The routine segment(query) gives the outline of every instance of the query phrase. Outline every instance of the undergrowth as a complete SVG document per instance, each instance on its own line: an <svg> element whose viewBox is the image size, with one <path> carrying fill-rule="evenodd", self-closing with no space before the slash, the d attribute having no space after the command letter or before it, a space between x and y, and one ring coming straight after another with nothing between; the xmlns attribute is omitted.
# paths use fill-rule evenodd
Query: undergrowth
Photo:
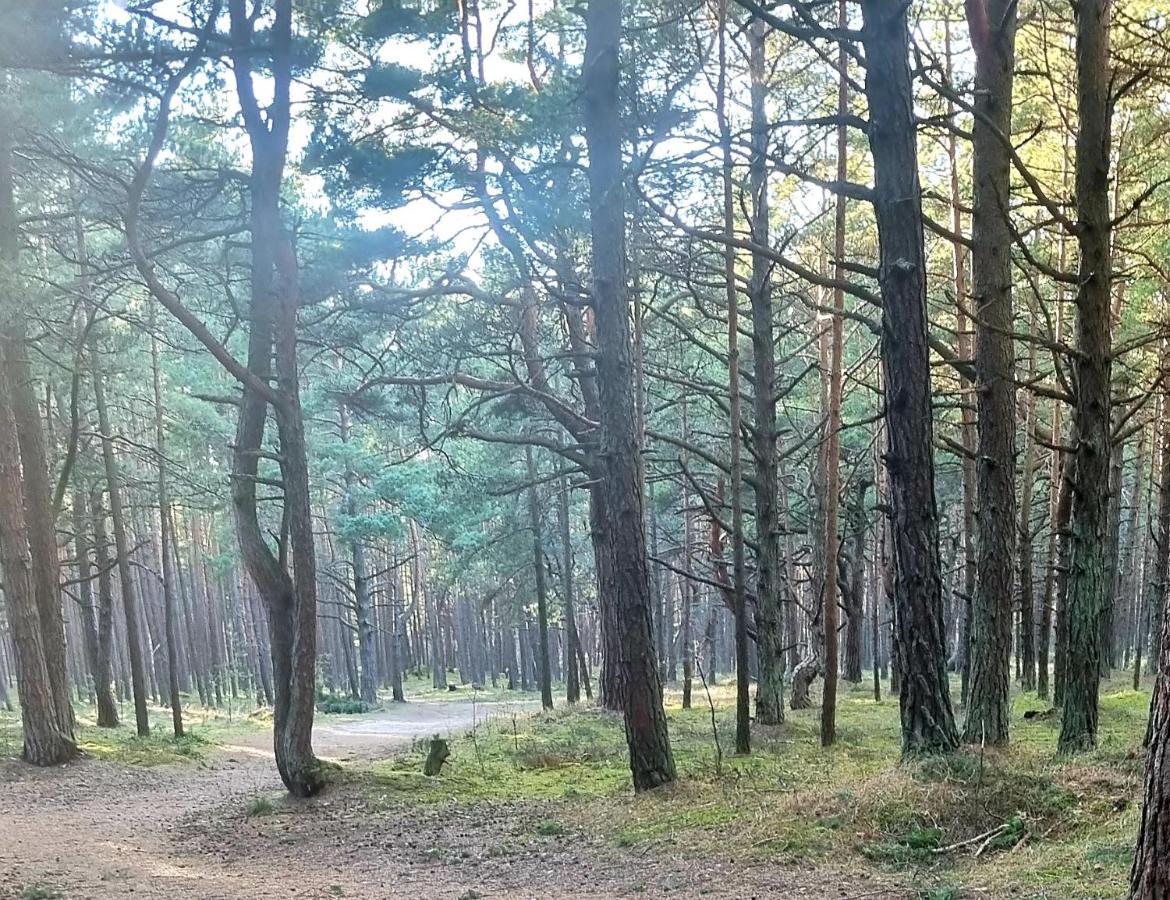
<svg viewBox="0 0 1170 900"><path fill-rule="evenodd" d="M720 853L764 863L792 865L862 865L887 873L906 872L925 897L958 897L974 891L1030 897L1114 897L1124 890L1140 799L1141 753L1149 694L1103 685L1099 748L1072 760L1055 755L1058 717L1023 719L1025 710L1047 708L1032 696L1014 698L1011 747L1003 751L973 747L945 757L901 761L896 697L874 703L868 685L841 687L836 746L824 750L819 743L819 708L789 713L785 726L754 729L751 756L731 756L730 745L734 731L732 686L722 685L713 691L724 756L719 769L706 704L682 711L677 696L667 694L668 725L681 781L670 789L633 797L620 717L592 707L496 719L451 742L452 755L440 778L423 776L424 742L398 758L376 763L363 776L373 796L394 803L487 805L520 800L554 804L537 834L575 830L624 847L666 845L696 853Z"/></svg>
<svg viewBox="0 0 1170 900"><path fill-rule="evenodd" d="M75 705L77 744L82 753L96 758L130 765L147 766L199 762L215 747L228 743L235 737L269 727L269 717L263 713L255 715L234 711L204 709L189 701L183 710L185 734L179 738L173 737L170 708L149 707L150 736L140 737L136 734L133 708L127 704L120 711L119 725L113 728L97 727L96 712L91 706ZM18 757L23 749L19 714L0 709L0 757Z"/></svg>

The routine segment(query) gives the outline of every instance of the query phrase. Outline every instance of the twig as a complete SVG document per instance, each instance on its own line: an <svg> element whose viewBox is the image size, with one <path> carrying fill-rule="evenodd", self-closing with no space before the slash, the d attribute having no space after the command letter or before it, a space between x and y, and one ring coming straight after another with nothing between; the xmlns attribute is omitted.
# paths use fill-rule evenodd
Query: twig
<svg viewBox="0 0 1170 900"><path fill-rule="evenodd" d="M723 755L719 735L714 704L700 658L696 657L696 665L709 705L711 724L716 750L716 771L717 777L722 778L722 761Z"/></svg>
<svg viewBox="0 0 1170 900"><path fill-rule="evenodd" d="M944 854L976 843L982 841L984 842L975 855L978 856L992 839L1005 831L1009 828L1011 823L1004 823L984 833L943 847L934 848L931 852L934 854Z"/></svg>

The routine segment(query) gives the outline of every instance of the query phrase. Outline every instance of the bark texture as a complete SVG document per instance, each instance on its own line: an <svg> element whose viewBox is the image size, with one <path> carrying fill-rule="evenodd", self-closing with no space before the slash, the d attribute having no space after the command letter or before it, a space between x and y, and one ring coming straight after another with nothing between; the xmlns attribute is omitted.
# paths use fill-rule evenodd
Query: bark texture
<svg viewBox="0 0 1170 900"><path fill-rule="evenodd" d="M865 85L869 110L869 140L875 171L874 202L880 246L879 279L883 308L881 352L884 378L888 450L887 463L892 521L896 645L903 754L952 751L958 740L947 680L933 455L933 427L926 305L926 268L920 184L918 178L916 121L909 65L909 40L906 6L895 9L881 0L863 0L863 36L867 66Z"/></svg>
<svg viewBox="0 0 1170 900"><path fill-rule="evenodd" d="M653 641L649 575L644 528L643 495L638 454L638 431L632 387L634 383L626 267L621 115L619 104L621 0L590 0L586 13L586 46L582 88L589 168L593 292L592 297L597 333L597 378L601 411L600 428L604 530L602 537L613 565L609 584L602 580L602 624L606 637L607 703L613 697L622 707L635 791L654 788L675 780L675 764L670 746Z"/></svg>
<svg viewBox="0 0 1170 900"><path fill-rule="evenodd" d="M974 201L971 259L975 308L975 348L977 431L976 467L977 499L976 580L970 645L970 679L963 739L970 743L1005 744L1009 734L1012 633L1016 507L1015 484L1015 401L1011 263L1012 234L1010 220L1010 147L1016 18L1016 0L967 0L967 18L976 60L975 113L972 125Z"/></svg>

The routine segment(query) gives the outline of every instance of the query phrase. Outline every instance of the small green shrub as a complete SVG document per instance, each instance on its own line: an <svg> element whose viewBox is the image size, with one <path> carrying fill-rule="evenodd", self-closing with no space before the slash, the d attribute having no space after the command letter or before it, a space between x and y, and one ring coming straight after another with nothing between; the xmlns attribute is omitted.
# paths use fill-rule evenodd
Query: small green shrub
<svg viewBox="0 0 1170 900"><path fill-rule="evenodd" d="M545 836L557 836L565 833L565 828L560 822L549 820L537 823L536 833Z"/></svg>
<svg viewBox="0 0 1170 900"><path fill-rule="evenodd" d="M64 895L56 889L45 885L31 885L24 888L20 894L21 900L60 900Z"/></svg>
<svg viewBox="0 0 1170 900"><path fill-rule="evenodd" d="M327 697L319 700L317 710L324 714L355 715L368 713L371 709L370 705L364 701L345 697Z"/></svg>
<svg viewBox="0 0 1170 900"><path fill-rule="evenodd" d="M249 804L247 810L247 817L252 818L263 817L271 815L275 810L274 804L268 798L257 796Z"/></svg>

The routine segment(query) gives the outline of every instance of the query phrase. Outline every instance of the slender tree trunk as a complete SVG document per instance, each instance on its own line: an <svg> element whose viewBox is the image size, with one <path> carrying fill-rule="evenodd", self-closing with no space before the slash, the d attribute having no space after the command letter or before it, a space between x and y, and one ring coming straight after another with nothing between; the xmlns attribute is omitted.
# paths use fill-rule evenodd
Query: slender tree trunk
<svg viewBox="0 0 1170 900"><path fill-rule="evenodd" d="M378 670L376 656L376 634L364 547L361 537L356 535L349 540L353 575L360 663L360 699L372 706L377 705ZM351 528L356 528L355 518L360 514L356 497L357 477L347 456L344 472L346 516L351 520ZM339 422L342 444L349 444L351 426L348 408L343 402L339 407Z"/></svg>
<svg viewBox="0 0 1170 900"><path fill-rule="evenodd" d="M839 533L842 381L843 377L843 325L845 268L847 203L844 193L838 193L835 200L834 245L834 276L838 284L833 291L833 314L831 319L830 360L825 457L825 502L823 543L824 579L823 583L824 677L820 732L822 746L830 746L836 741L836 709L839 668L839 596L838 559L840 551ZM847 55L843 44L838 55L838 113L843 117L848 107ZM843 184L847 179L847 127L843 121L837 125L836 160L837 179ZM847 24L846 0L838 0L838 26L844 28Z"/></svg>
<svg viewBox="0 0 1170 900"><path fill-rule="evenodd" d="M862 639L865 605L865 536L866 530L865 499L869 484L868 476L856 472L851 500L847 508L846 528L847 540L838 553L838 577L842 602L846 613L842 677L850 683L860 684L862 680Z"/></svg>
<svg viewBox="0 0 1170 900"><path fill-rule="evenodd" d="M758 666L756 721L763 725L776 725L784 722L784 620L778 498L777 423L774 316L770 274L773 263L763 253L752 253L750 291L752 326L752 357L754 380L754 420L751 432L755 490L756 588L757 604L756 619ZM749 175L751 198L751 232L753 244L763 247L769 244L769 217L768 174L769 126L767 117L766 26L759 18L752 21L750 33L751 123L751 154ZM681 588L685 598L692 587L685 583Z"/></svg>
<svg viewBox="0 0 1170 900"><path fill-rule="evenodd" d="M909 38L906 6L894 11L882 0L863 0L866 88L869 111L869 141L874 160L874 202L880 246L879 282L883 307L881 347L884 379L888 451L887 458L893 526L896 623L903 753L908 754L952 751L958 742L947 679L933 457L933 419L926 310L926 265L916 142L916 118L909 67Z"/></svg>
<svg viewBox="0 0 1170 900"><path fill-rule="evenodd" d="M727 0L720 0L717 38L719 58L718 84L716 91L716 113L719 125L723 166L723 228L726 241L723 248L725 293L727 313L728 369L731 516L732 520L731 534L733 561L732 585L735 628L736 708L736 753L750 754L750 691L747 624L746 569L743 523L742 416L738 322L738 291L735 272L736 252L731 242L734 235L734 217L732 135L726 111L727 83L726 35L727 29Z"/></svg>
<svg viewBox="0 0 1170 900"><path fill-rule="evenodd" d="M95 574L89 558L92 548L88 537L92 525L90 507L83 491L75 490L72 501L74 541L77 563L82 622L97 714L97 722L100 727L115 727L118 723L118 712L111 690L110 646L112 597L108 585L108 572L103 576L100 567L96 577L99 590L94 590ZM104 552L98 551L99 566Z"/></svg>
<svg viewBox="0 0 1170 900"><path fill-rule="evenodd" d="M1005 138L1011 136L1016 0L972 0L965 5L976 62L975 113L972 126L974 199L972 239L973 298L976 304L975 351L977 417L977 551L969 695L963 737L965 742L998 745L1006 744L1009 734L1012 633L1014 530L1016 522L1015 469L1015 398L1012 297L1010 198L1011 160Z"/></svg>
<svg viewBox="0 0 1170 900"><path fill-rule="evenodd" d="M962 704L967 704L970 683L970 644L973 631L973 602L977 580L975 537L976 533L977 483L975 460L977 437L977 428L973 385L967 374L959 373L961 405L962 528L963 554L963 586L961 594L961 612L956 621L957 643L954 655L961 681L960 695ZM968 308L967 251L963 241L963 204L958 157L958 138L954 130L948 130L946 139L949 168L951 227L956 239L952 241L952 282L955 300L956 342L959 355L964 359L973 359L974 352ZM944 16L944 36L948 80L953 77L950 21ZM955 109L953 101L947 99L948 117L954 119Z"/></svg>
<svg viewBox="0 0 1170 900"><path fill-rule="evenodd" d="M1019 503L1019 510L1017 566L1020 595L1020 626L1022 667L1021 686L1024 691L1036 690L1035 608L1033 534L1031 525L1036 459L1035 437L1036 421L1036 402L1034 393L1029 390L1026 403L1024 458ZM1035 378L1035 350L1032 344L1029 349L1029 378Z"/></svg>
<svg viewBox="0 0 1170 900"><path fill-rule="evenodd" d="M567 703L574 704L580 701L580 670L577 660L580 639L577 628L575 608L574 566L572 547L570 523L570 488L567 475L560 478L558 505L558 521L562 551L562 583L566 637L564 662Z"/></svg>
<svg viewBox="0 0 1170 900"><path fill-rule="evenodd" d="M694 646L693 621L695 596L696 591L692 570L693 538L693 518L690 506L689 482L684 478L682 486L683 530L682 562L683 576L681 586L681 598L682 606L680 634L683 679L682 694L682 709L691 709L695 651ZM682 399L682 420L684 441L689 441L689 422L685 393ZM783 715L782 703L779 711Z"/></svg>
<svg viewBox="0 0 1170 900"><path fill-rule="evenodd" d="M1070 530L1068 601L1068 659L1077 663L1066 667L1059 750L1069 754L1094 747L1097 733L1100 654L1100 619L1107 596L1106 533L1108 514L1108 485L1111 448L1111 229L1109 169L1112 66L1109 57L1111 0L1079 0L1076 9L1076 51L1078 130L1075 148L1075 188L1079 266L1076 307L1077 311L1076 402L1073 427L1076 438L1073 459L1074 497Z"/></svg>
<svg viewBox="0 0 1170 900"><path fill-rule="evenodd" d="M537 474L532 448L529 444L525 448L529 489L528 494L530 526L532 531L535 581L537 601L539 638L538 649L539 661L538 670L542 708L553 709L552 684L549 643L548 599L539 500L536 484Z"/></svg>
<svg viewBox="0 0 1170 900"><path fill-rule="evenodd" d="M131 568L130 549L123 507L121 477L113 442L113 432L104 390L104 379L95 349L92 353L91 363L93 370L94 397L98 413L103 458L108 492L110 517L113 528L121 597L126 623L128 652L137 732L139 736L149 736L150 729L147 705L144 664L139 616L138 598Z"/></svg>
<svg viewBox="0 0 1170 900"><path fill-rule="evenodd" d="M170 524L170 502L165 468L166 462L166 435L163 422L161 375L158 341L155 335L155 306L152 302L150 315L152 332L151 340L152 379L154 399L155 450L158 456L157 495L159 510L159 524L160 552L159 565L163 591L168 677L167 683L172 716L172 727L175 738L184 734L178 670L179 654L175 617L174 580L170 565L172 535Z"/></svg>
<svg viewBox="0 0 1170 900"><path fill-rule="evenodd" d="M1150 635L1150 669L1155 673L1160 673L1164 667L1162 663L1163 645L1162 635L1165 624L1165 605L1170 574L1170 385L1164 388L1162 399L1160 450L1160 471L1158 477L1157 507L1153 540L1154 561L1152 578L1147 579L1145 590L1145 618ZM1134 690L1140 685L1141 665L1140 641L1136 652L1134 672Z"/></svg>
<svg viewBox="0 0 1170 900"><path fill-rule="evenodd" d="M600 397L601 495L605 502L603 539L613 561L612 593L603 581L602 620L607 651L619 654L605 663L616 675L607 689L616 693L622 707L635 791L653 788L675 780L675 766L670 746L651 632L649 576L642 514L643 496L637 453L637 424L634 420L633 376L629 330L629 304L626 280L622 136L619 94L622 12L620 0L589 0L586 15L586 46L582 85L589 164L593 290L591 294L597 329L597 379Z"/></svg>

